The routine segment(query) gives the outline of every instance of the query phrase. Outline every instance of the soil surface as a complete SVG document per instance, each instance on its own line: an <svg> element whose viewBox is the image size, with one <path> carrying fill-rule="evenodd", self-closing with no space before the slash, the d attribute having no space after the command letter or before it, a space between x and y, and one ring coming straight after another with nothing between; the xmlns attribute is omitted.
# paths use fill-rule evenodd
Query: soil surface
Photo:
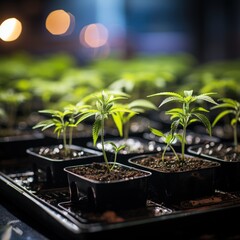
<svg viewBox="0 0 240 240"><path fill-rule="evenodd" d="M121 165L116 164L111 171L109 171L106 164L102 163L95 163L85 166L81 166L73 167L70 171L74 173L85 177L93 180L105 182L106 181L128 180L142 176L146 176L149 175L145 172L136 169L125 167ZM110 164L110 168L114 165Z"/></svg>
<svg viewBox="0 0 240 240"><path fill-rule="evenodd" d="M33 150L38 154L45 157L50 158L54 160L67 160L76 159L85 156L90 156L94 154L87 152L83 150L69 149L67 155L66 155L64 150L63 145L59 144L61 145L52 146L50 147L48 146L36 148Z"/></svg>
<svg viewBox="0 0 240 240"><path fill-rule="evenodd" d="M156 152L161 150L161 147L154 141L143 140L135 138L130 138L126 139L111 139L105 143L105 150L110 152L114 152L113 146L108 142L112 142L115 143L118 147L122 145L125 145L124 149L120 150L119 153L124 155L132 153L139 153L137 154L152 152ZM97 147L100 151L102 147L101 144L101 143L97 143Z"/></svg>
<svg viewBox="0 0 240 240"><path fill-rule="evenodd" d="M227 161L240 161L240 145L236 148L232 145L222 143L218 143L210 142L212 143L202 145L197 148L193 148L192 150L198 154L202 154L221 159Z"/></svg>
<svg viewBox="0 0 240 240"><path fill-rule="evenodd" d="M181 172L195 170L212 167L219 165L219 164L212 161L208 161L208 160L190 156L185 155L185 160L179 160L173 155L166 155L164 156L164 160L162 160L162 155L159 153L160 154L150 155L143 158L137 158L133 160L132 161L132 162L143 166L149 168L163 172ZM180 153L179 156L180 158Z"/></svg>

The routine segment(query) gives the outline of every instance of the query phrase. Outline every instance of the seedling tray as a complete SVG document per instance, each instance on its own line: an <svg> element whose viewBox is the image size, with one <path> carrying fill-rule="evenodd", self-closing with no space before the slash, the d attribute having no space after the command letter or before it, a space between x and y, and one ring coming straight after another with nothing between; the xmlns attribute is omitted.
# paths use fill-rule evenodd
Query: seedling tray
<svg viewBox="0 0 240 240"><path fill-rule="evenodd" d="M6 166L1 165L0 178L0 194L8 202L18 206L19 210L29 219L29 225L32 221L36 221L44 226L58 239L98 239L102 237L115 237L126 236L133 233L135 237L146 236L160 236L192 238L204 234L221 234L221 236L225 236L231 232L232 235L238 228L237 223L232 220L240 214L240 196L239 192L224 192L216 190L215 194L206 198L183 201L177 204L169 205L149 199L144 207L127 210L96 212L88 208L86 196L82 195L77 203L70 202L70 195L68 186L54 188L43 181L34 182L34 173L28 165L28 161L17 161L13 161L22 163L18 169L7 162ZM231 230L225 228L226 220L230 224Z"/></svg>

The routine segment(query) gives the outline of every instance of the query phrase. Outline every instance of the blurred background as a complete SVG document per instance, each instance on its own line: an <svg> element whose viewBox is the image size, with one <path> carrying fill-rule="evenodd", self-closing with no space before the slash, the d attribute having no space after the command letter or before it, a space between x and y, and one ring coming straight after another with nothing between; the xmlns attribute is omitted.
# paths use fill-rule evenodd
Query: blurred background
<svg viewBox="0 0 240 240"><path fill-rule="evenodd" d="M132 100L143 98L151 94L163 91L174 91L183 93L183 90L193 90L195 94L210 92L216 92L215 98L229 97L240 101L240 0L150 0L146 1L132 0L50 0L9 0L0 2L0 124L6 128L11 128L19 125L19 117L30 117L40 109L62 109L69 104L76 104L91 93L104 89L119 90L128 93ZM159 98L150 98L152 102L159 106ZM30 127L38 120L31 119ZM20 121L26 123L28 120Z"/></svg>
<svg viewBox="0 0 240 240"><path fill-rule="evenodd" d="M193 54L199 62L204 62L219 59L231 59L239 57L240 51L240 1L236 0L150 0L146 1L130 0L71 0L67 1L55 0L48 1L44 0L9 0L0 2L0 54L8 54L20 50L25 50L34 54L46 54L65 51L73 55L80 61L85 62L94 58L101 58L113 55L123 58L127 58L142 54L165 54L183 52Z"/></svg>

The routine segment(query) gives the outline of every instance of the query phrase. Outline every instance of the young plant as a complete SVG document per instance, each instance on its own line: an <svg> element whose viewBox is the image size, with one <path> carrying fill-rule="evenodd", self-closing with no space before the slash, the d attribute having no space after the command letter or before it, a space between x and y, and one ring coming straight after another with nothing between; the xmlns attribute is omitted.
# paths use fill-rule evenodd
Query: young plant
<svg viewBox="0 0 240 240"><path fill-rule="evenodd" d="M176 140L177 138L181 138L181 136L177 136L179 135L173 131L175 130L171 129L171 131L164 134L163 132L157 129L153 128L150 127L150 131L155 135L162 138L166 146L165 146L163 151L161 160L164 161L164 159L167 149L170 148L174 154L174 155L178 161L179 159L179 158L173 146L172 146Z"/></svg>
<svg viewBox="0 0 240 240"><path fill-rule="evenodd" d="M122 111L115 114L119 115L119 119L121 119L123 127L123 137L125 140L129 137L130 125L131 119L136 115L140 113L143 113L148 109L156 110L157 108L153 103L147 100L143 99L136 99L138 100L133 100L132 102L121 105L125 108L129 109L131 111L129 112L124 112Z"/></svg>
<svg viewBox="0 0 240 240"><path fill-rule="evenodd" d="M173 120L171 126L172 134L177 130L180 124L183 130L181 134L176 135L178 139L181 143L181 160L184 161L185 159L185 153L186 135L187 127L191 124L195 122L199 122L203 123L207 130L210 136L211 134L211 124L209 120L204 113L209 112L206 108L201 107L192 107L193 103L205 101L214 104L218 105L210 95L215 93L206 93L195 96L193 94L193 90L188 91L184 91L184 96L174 92L163 92L150 95L147 97L160 96L169 96L163 100L159 106L160 107L168 103L172 102L176 102L181 104L181 108L173 108L167 111L166 114L171 116L171 120Z"/></svg>
<svg viewBox="0 0 240 240"><path fill-rule="evenodd" d="M42 128L42 131L45 131L46 129L53 128L53 131L57 136L58 139L62 133L63 145L64 153L65 157L67 157L70 151L70 147L72 144L72 138L73 128L76 128L77 126L80 122L79 119L77 122L76 118L80 115L81 111L82 111L89 107L86 105L80 105L76 106L72 105L68 105L70 106L65 107L63 111L57 110L45 109L47 110L41 110L38 112L49 116L51 118L46 120L41 121L34 126L33 125L33 129Z"/></svg>
<svg viewBox="0 0 240 240"><path fill-rule="evenodd" d="M223 109L216 117L213 122L211 126L215 126L219 120L223 118L227 115L232 115L232 118L230 123L233 128L234 140L234 144L236 151L239 149L238 146L238 137L237 132L238 122L240 122L240 102L237 101L230 98L223 98L219 99L219 101L223 102L211 108L212 109Z"/></svg>
<svg viewBox="0 0 240 240"><path fill-rule="evenodd" d="M95 146L100 135L101 137L101 144L104 160L106 164L109 171L111 171L114 167L114 163L111 168L108 159L105 148L105 141L104 137L105 133L105 121L111 116L118 130L120 135L122 135L123 129L123 125L118 113L121 112L126 112L131 113L132 111L122 105L118 104L118 100L122 100L127 99L128 95L123 93L119 93L109 92L102 91L101 94L97 93L87 97L87 101L89 101L92 103L92 107L83 111L78 121L82 121L87 118L94 116L95 118L93 125L92 135L93 137L93 142L94 146ZM121 150L122 148L120 145L119 148L114 148L116 154ZM115 160L116 156L115 154Z"/></svg>

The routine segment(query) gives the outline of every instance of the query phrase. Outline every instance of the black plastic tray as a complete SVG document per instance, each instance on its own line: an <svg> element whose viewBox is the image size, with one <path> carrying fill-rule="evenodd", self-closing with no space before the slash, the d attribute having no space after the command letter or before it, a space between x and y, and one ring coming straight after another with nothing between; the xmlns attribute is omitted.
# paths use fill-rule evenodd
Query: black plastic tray
<svg viewBox="0 0 240 240"><path fill-rule="evenodd" d="M149 200L144 208L115 212L94 212L86 208L86 197L83 195L78 204L71 203L68 186L59 188L55 188L47 186L44 181L35 183L34 180L34 174L28 166L16 168L2 167L0 178L0 194L9 202L18 206L22 213L28 217L29 222L36 221L44 226L58 239L96 239L100 237L106 237L111 238L125 236L132 233L136 237L148 236L171 237L180 237L186 239L191 239L204 234L220 234L223 236L240 233L237 223L233 220L240 214L240 194L237 192L232 193L216 191L215 195L202 199L185 201L171 206ZM226 220L230 225L232 229L226 228Z"/></svg>

